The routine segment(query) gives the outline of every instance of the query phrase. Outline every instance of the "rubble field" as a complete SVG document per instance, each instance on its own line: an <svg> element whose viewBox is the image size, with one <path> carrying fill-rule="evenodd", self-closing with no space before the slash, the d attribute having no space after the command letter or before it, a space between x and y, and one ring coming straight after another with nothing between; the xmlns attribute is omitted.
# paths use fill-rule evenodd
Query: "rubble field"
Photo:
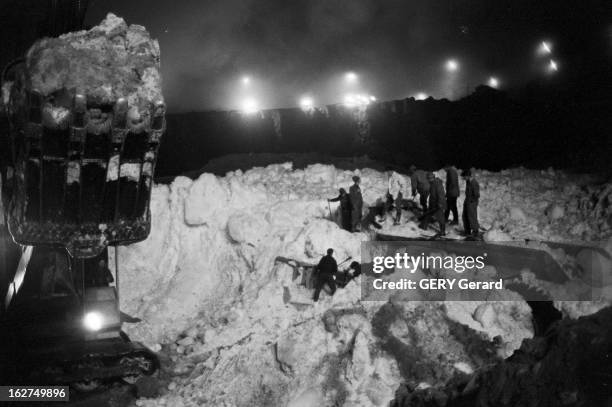
<svg viewBox="0 0 612 407"><path fill-rule="evenodd" d="M279 256L310 264L316 263L330 246L339 262L347 258L360 261L360 242L373 239L372 231L351 234L338 227L335 208L325 200L335 196L339 187L349 187L353 175L360 174L365 205L375 205L386 193L387 175L367 168L355 171L338 170L334 166L317 164L295 170L290 162L228 173L223 178L205 172L195 180L178 176L170 185L156 185L152 199L152 232L146 241L118 249L121 278L121 306L124 312L142 319L142 323L125 325L128 334L161 354L166 363L160 375L162 386L157 397L136 400L139 406L387 406L401 392L433 389L470 377L511 355L533 332L530 306L512 292L507 295L515 301L491 302L361 302L359 278L331 297L323 293L320 302L312 303L312 290L300 285L299 269L275 260ZM476 176L481 185L480 219L487 230L484 238L496 240L525 238L564 241L589 241L611 250L610 184L597 184L592 177L517 168L495 173L478 170ZM590 314L608 304L558 304L568 317ZM383 225L383 232L419 236L419 229L406 212L403 226Z"/></svg>

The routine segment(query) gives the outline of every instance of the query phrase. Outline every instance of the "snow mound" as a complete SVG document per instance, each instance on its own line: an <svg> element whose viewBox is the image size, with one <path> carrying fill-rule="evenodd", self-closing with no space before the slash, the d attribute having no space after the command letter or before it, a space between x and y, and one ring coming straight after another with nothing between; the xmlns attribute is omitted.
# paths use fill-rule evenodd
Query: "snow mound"
<svg viewBox="0 0 612 407"><path fill-rule="evenodd" d="M612 183L599 184L589 175L574 175L552 170L543 171L515 168L499 172L477 171L476 177L481 187L481 197L479 209L480 224L486 229L498 229L511 235L515 238L524 238L545 240L588 241L606 240L612 236L612 202L610 198ZM458 205L462 204L464 185L460 185L462 195L458 201Z"/></svg>
<svg viewBox="0 0 612 407"><path fill-rule="evenodd" d="M332 296L324 295L314 304L304 265L315 264L330 246L338 263L348 259L340 268L347 268L351 260L361 261L361 243L370 239L370 233L347 233L331 220L327 198L336 196L339 187L348 188L353 175L360 174L365 207L374 205L386 196L386 174L367 168L354 172L318 164L294 171L290 162L228 173L223 178L204 173L196 180L178 176L172 184L155 186L152 198L152 233L146 241L117 250L121 266L121 306L124 311L143 320L140 324L125 326L128 335L165 354L171 361L163 394L157 399L140 399L138 405L294 405L389 405L400 382L434 385L447 381L459 371L476 370L500 356L507 356L532 334L529 309L523 300L503 302L362 302L359 278ZM503 195L509 179L530 183L524 173L497 174L482 174L482 218L489 219L510 201ZM538 218L531 206L538 193L534 187L532 195L522 196L523 212L530 218ZM393 228L413 235L419 232L414 221ZM558 238L552 231L537 225L534 232ZM601 232L592 221L589 227L594 235ZM518 231L511 228L502 232L512 237ZM538 215L548 219L539 204ZM282 258L294 260L294 264L277 260Z"/></svg>

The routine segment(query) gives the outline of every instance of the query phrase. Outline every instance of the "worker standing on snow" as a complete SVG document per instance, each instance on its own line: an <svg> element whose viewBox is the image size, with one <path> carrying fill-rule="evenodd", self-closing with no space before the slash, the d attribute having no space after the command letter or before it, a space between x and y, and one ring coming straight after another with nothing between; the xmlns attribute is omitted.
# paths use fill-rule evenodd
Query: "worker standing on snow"
<svg viewBox="0 0 612 407"><path fill-rule="evenodd" d="M351 208L351 232L355 232L358 231L362 216L363 199L360 187L359 185L360 181L360 176L353 176L352 179L355 183L350 187L349 192Z"/></svg>
<svg viewBox="0 0 612 407"><path fill-rule="evenodd" d="M415 198L418 191L420 198L420 204L424 213L428 212L427 211L427 205L430 188L429 182L428 182L425 171L416 169L416 166L412 165L409 170L409 173L411 181L412 197Z"/></svg>
<svg viewBox="0 0 612 407"><path fill-rule="evenodd" d="M452 225L458 225L458 216L457 199L460 193L458 175L457 170L453 165L448 165L444 167L446 174L446 208L444 217L447 222L449 219L449 215L452 211L453 219L450 223Z"/></svg>
<svg viewBox="0 0 612 407"><path fill-rule="evenodd" d="M429 206L429 210L423 217L423 222L421 227L425 230L428 226L430 221L433 220L439 224L439 236L443 236L446 234L445 227L446 220L444 216L446 208L446 200L444 188L441 180L435 177L435 175L431 172L427 172L427 179L430 184Z"/></svg>
<svg viewBox="0 0 612 407"><path fill-rule="evenodd" d="M328 202L340 202L341 222L342 228L348 231L351 231L351 203L350 198L348 194L344 188L340 188L338 197L332 199L328 199Z"/></svg>
<svg viewBox="0 0 612 407"><path fill-rule="evenodd" d="M384 215L385 219L390 210L392 205L394 205L396 210L396 214L394 218L394 225L400 225L402 207L403 193L406 185L404 177L398 173L390 169L387 170L388 180L388 191L387 198L385 202L385 210Z"/></svg>
<svg viewBox="0 0 612 407"><path fill-rule="evenodd" d="M478 237L479 229L477 210L480 195L479 190L479 185L476 179L474 178L471 170L464 170L461 175L466 181L465 199L464 203L462 216L464 227L464 231L466 236Z"/></svg>
<svg viewBox="0 0 612 407"><path fill-rule="evenodd" d="M335 294L336 288L334 277L338 270L337 262L333 257L333 249L329 248L327 251L327 255L323 256L315 269L315 290L313 300L318 301L320 293L324 285L327 284L331 290L331 295Z"/></svg>

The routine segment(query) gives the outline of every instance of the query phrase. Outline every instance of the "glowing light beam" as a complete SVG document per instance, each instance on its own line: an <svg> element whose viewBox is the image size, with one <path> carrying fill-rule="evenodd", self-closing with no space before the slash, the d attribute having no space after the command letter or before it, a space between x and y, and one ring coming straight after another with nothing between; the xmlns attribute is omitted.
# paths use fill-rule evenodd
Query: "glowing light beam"
<svg viewBox="0 0 612 407"><path fill-rule="evenodd" d="M93 311L89 312L84 316L83 323L86 328L91 331L97 331L101 329L103 325L103 316L98 312Z"/></svg>
<svg viewBox="0 0 612 407"><path fill-rule="evenodd" d="M551 59L548 65L548 69L549 73L553 73L558 71L559 68L557 63L556 61Z"/></svg>
<svg viewBox="0 0 612 407"><path fill-rule="evenodd" d="M314 108L314 102L312 98L307 96L305 96L301 98L299 102L300 107L304 110L310 110Z"/></svg>
<svg viewBox="0 0 612 407"><path fill-rule="evenodd" d="M356 83L358 79L358 77L356 73L354 72L347 72L344 77L346 82L349 83Z"/></svg>
<svg viewBox="0 0 612 407"><path fill-rule="evenodd" d="M550 55L552 52L552 44L548 41L542 41L539 45L537 51L538 55Z"/></svg>
<svg viewBox="0 0 612 407"><path fill-rule="evenodd" d="M445 67L448 72L456 72L459 68L459 64L455 59L451 59L446 62Z"/></svg>
<svg viewBox="0 0 612 407"><path fill-rule="evenodd" d="M256 113L259 109L259 105L257 101L253 98L245 98L241 105L241 109L243 113L248 114L252 114Z"/></svg>
<svg viewBox="0 0 612 407"><path fill-rule="evenodd" d="M361 94L346 94L343 99L343 104L347 107L352 108L350 107L366 106L370 104L374 100L371 95Z"/></svg>

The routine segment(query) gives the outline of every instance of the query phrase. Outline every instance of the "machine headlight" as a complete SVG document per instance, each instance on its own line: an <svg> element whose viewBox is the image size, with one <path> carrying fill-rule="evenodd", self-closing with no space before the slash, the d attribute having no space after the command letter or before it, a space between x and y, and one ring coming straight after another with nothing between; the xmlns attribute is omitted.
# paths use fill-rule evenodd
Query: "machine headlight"
<svg viewBox="0 0 612 407"><path fill-rule="evenodd" d="M92 311L94 312L88 312L84 317L83 321L85 328L91 331L97 331L101 329L103 324L103 315L98 312Z"/></svg>

